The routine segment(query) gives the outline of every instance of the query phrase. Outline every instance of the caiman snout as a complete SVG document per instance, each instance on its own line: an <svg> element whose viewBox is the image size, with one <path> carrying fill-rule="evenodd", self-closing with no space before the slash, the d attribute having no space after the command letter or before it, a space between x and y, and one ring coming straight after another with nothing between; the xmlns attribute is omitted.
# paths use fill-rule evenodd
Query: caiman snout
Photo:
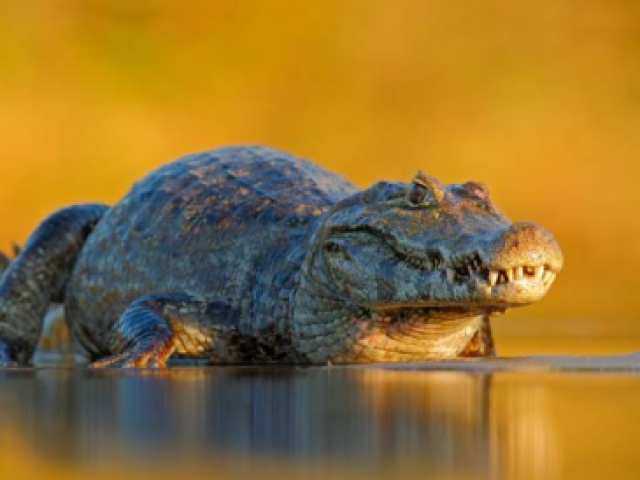
<svg viewBox="0 0 640 480"><path fill-rule="evenodd" d="M517 303L533 301L543 295L548 289L563 265L563 258L561 250L557 242L551 233L538 224L521 222L515 223L494 237L481 256L488 270L488 281L492 294Z"/></svg>

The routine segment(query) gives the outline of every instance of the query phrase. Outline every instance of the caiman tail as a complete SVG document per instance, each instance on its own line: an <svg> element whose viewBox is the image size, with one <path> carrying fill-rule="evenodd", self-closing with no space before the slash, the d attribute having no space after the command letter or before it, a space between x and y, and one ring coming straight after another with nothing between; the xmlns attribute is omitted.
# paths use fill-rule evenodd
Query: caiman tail
<svg viewBox="0 0 640 480"><path fill-rule="evenodd" d="M108 210L108 206L97 204L71 206L55 213L43 221L14 261L9 263L5 255L0 260L0 269L6 269L0 278L0 366L28 364L38 343L42 330L44 317L51 302L63 302L65 288L74 266L77 257L94 228Z"/></svg>

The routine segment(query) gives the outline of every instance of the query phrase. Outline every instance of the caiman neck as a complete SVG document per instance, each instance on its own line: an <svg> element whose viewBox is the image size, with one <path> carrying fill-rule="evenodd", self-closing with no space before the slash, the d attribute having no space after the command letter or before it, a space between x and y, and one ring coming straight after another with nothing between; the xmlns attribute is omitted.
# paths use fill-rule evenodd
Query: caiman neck
<svg viewBox="0 0 640 480"><path fill-rule="evenodd" d="M476 312L467 312L463 309L445 312L425 309L371 309L350 303L332 282L321 253L311 247L300 272L299 282L292 302L291 323L293 347L312 363L359 363L433 360L454 358L461 355L482 326L483 317Z"/></svg>

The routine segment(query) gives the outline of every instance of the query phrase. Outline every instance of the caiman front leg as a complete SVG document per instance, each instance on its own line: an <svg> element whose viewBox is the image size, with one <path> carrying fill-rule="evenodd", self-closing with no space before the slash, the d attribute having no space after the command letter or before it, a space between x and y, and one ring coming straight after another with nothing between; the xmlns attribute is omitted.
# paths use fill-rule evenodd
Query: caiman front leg
<svg viewBox="0 0 640 480"><path fill-rule="evenodd" d="M97 360L90 364L90 368L103 368L111 366L118 366L128 368L165 367L170 356L176 351L190 358L206 358L211 355L217 337L231 335L235 328L228 324L233 312L223 303L202 301L185 294L162 294L146 296L134 302L122 315L116 324L111 342L111 356Z"/></svg>
<svg viewBox="0 0 640 480"><path fill-rule="evenodd" d="M464 350L460 355L462 357L482 357L489 358L496 357L496 351L490 323L489 316L485 315L482 320L481 326L476 332Z"/></svg>
<svg viewBox="0 0 640 480"><path fill-rule="evenodd" d="M90 233L108 209L105 205L79 205L66 208L53 214L43 222L32 235L18 257L9 264L6 270L0 277L0 367L25 365L29 363L40 337L44 316L51 302L60 301L64 298L64 291L77 257Z"/></svg>

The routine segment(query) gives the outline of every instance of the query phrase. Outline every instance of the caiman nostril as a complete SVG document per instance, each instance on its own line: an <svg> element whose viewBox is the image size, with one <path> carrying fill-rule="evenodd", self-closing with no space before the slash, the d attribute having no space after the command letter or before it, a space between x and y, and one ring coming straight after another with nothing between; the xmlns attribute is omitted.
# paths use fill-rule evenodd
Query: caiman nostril
<svg viewBox="0 0 640 480"><path fill-rule="evenodd" d="M552 234L538 224L532 223L515 223L494 238L491 242L486 256L490 263L506 271L522 265L522 270L514 271L515 277L523 276L541 279L543 271L537 270L545 266L555 272L559 271L562 267L563 260L560 248Z"/></svg>

